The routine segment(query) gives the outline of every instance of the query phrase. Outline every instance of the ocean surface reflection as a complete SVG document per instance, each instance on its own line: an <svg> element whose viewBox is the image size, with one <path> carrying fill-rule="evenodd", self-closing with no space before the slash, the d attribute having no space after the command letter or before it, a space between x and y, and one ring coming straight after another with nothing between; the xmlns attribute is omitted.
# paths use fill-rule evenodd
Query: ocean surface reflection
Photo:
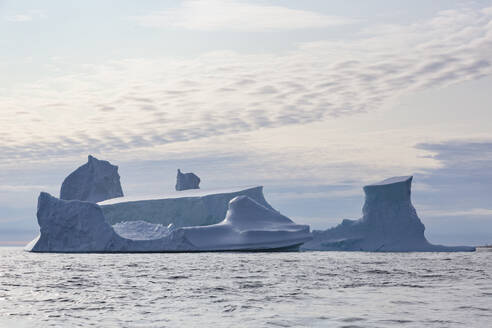
<svg viewBox="0 0 492 328"><path fill-rule="evenodd" d="M0 327L85 327L89 326L142 327L340 327L487 327L492 320L492 252L460 253L362 253L352 252L247 253L129 254L37 254L23 252L21 248L0 248Z"/></svg>

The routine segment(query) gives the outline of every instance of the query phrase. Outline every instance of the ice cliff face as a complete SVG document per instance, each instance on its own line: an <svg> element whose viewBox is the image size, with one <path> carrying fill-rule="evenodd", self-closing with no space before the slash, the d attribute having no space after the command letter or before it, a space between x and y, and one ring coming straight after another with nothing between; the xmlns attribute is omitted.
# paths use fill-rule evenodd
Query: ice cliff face
<svg viewBox="0 0 492 328"><path fill-rule="evenodd" d="M26 250L36 252L157 252L270 250L295 248L304 242L311 239L308 226L296 224L274 210L266 207L246 196L239 196L230 201L226 218L218 224L200 227L172 228L140 221L127 225L122 223L116 230L108 224L99 205L93 203L75 200L69 201L61 200L42 192L38 199L38 208L37 215L41 235L26 246ZM130 239L119 235L116 231L122 232L127 236L134 236Z"/></svg>
<svg viewBox="0 0 492 328"><path fill-rule="evenodd" d="M105 220L101 209L96 203L84 202L75 200L71 201L60 200L46 193L42 192L38 198L37 218L40 229L40 236L27 247L32 251L55 252L77 252L81 250L88 252L97 252L105 250L117 249L123 245L123 239L116 234L111 227Z"/></svg>
<svg viewBox="0 0 492 328"><path fill-rule="evenodd" d="M141 220L156 224L161 224L165 226L172 224L176 227L197 226L203 226L217 223L223 220L228 209L228 204L230 200L237 196L245 195L249 197L267 208L272 209L265 199L263 193L263 187L257 186L255 187L230 189L224 190L192 190L176 192L165 195L154 197L135 198L127 197L117 198L98 203L100 204L106 219L112 225L120 222Z"/></svg>
<svg viewBox="0 0 492 328"><path fill-rule="evenodd" d="M310 250L368 251L473 251L474 247L450 247L429 244L424 235L425 228L417 215L416 211L411 202L411 190L412 176L390 178L375 184L368 185L363 188L365 195L365 201L362 211L364 216L358 220L343 220L341 224L333 228L322 231L313 231L313 240L303 245L303 249Z"/></svg>
<svg viewBox="0 0 492 328"><path fill-rule="evenodd" d="M89 154L87 163L81 166L64 179L62 184L60 194L60 198L66 200L80 200L93 202L97 202L117 197L123 196L123 194L120 182L120 177L118 173L118 167L109 163L108 161L99 160Z"/></svg>
<svg viewBox="0 0 492 328"><path fill-rule="evenodd" d="M193 173L182 173L178 168L177 175L177 179L175 188L177 192L178 191L179 191L191 189L199 189L200 179L198 176Z"/></svg>

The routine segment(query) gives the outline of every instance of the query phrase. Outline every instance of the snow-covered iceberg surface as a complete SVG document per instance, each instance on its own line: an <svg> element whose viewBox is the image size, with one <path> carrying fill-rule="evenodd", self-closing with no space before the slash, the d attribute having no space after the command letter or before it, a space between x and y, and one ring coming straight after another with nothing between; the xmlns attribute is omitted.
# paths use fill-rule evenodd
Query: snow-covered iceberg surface
<svg viewBox="0 0 492 328"><path fill-rule="evenodd" d="M192 190L173 192L165 195L155 196L148 196L140 198L130 197L122 197L100 202L106 220L112 225L120 222L141 220L166 226L172 223L175 227L200 226L214 224L223 220L227 211L229 201L235 197L242 195L247 196L271 210L272 208L265 199L263 193L263 187L259 186L254 187L238 188L222 190Z"/></svg>
<svg viewBox="0 0 492 328"><path fill-rule="evenodd" d="M131 225L121 224L116 230L106 221L101 207L94 203L75 200L70 201L60 200L46 193L41 193L38 199L38 208L37 215L40 228L40 236L26 246L26 250L36 252L167 252L200 251L224 251L273 250L294 248L311 239L309 226L296 224L286 217L272 209L264 206L246 196L238 196L231 200L225 219L220 223L208 226L179 228L175 229L170 227L164 230L163 226L140 221L131 223L137 227L132 239L126 238L120 235L115 231L119 231L129 236ZM154 236L149 237L149 232L157 232Z"/></svg>
<svg viewBox="0 0 492 328"><path fill-rule="evenodd" d="M69 200L80 200L93 202L97 202L117 197L123 196L123 194L120 182L120 177L118 173L118 166L113 165L107 161L101 160L89 155L87 163L81 166L64 179L60 192L60 199Z"/></svg>
<svg viewBox="0 0 492 328"><path fill-rule="evenodd" d="M424 235L425 227L417 215L416 211L411 202L411 191L412 175L402 177L394 177L375 184L368 185L363 188L365 195L365 202L363 208L363 217L358 220L343 220L341 224L333 228L322 231L313 230L313 240L304 244L301 249L308 250L353 251L384 251L388 252L433 251L475 251L474 247L461 246L451 247L429 244Z"/></svg>
<svg viewBox="0 0 492 328"><path fill-rule="evenodd" d="M178 168L177 175L176 183L175 187L176 191L179 191L191 189L199 189L200 179L198 176L193 173L182 173Z"/></svg>
<svg viewBox="0 0 492 328"><path fill-rule="evenodd" d="M309 229L309 225L300 225L296 224L291 220L272 209L265 207L247 196L236 196L229 202L229 206L225 219L221 222L217 224L207 226L191 227L187 227L175 230L178 232L182 232L189 242L200 249L213 250L252 250L281 249L297 247L312 238Z"/></svg>

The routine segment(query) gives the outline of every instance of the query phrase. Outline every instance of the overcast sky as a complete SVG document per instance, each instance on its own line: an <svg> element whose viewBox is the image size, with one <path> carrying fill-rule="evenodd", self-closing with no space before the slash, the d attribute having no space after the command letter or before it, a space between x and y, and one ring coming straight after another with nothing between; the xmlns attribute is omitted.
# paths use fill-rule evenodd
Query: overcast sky
<svg viewBox="0 0 492 328"><path fill-rule="evenodd" d="M124 194L135 195L166 192L174 188L176 169L198 173L205 188L260 184L265 186L265 196L273 206L296 221L325 229L345 218L360 218L363 201L362 185L397 175L414 175L413 201L431 242L454 244L492 244L492 1L379 1L208 1L0 1L0 241L27 241L37 234L36 199L41 190L57 195L63 178L86 161L88 153L119 165Z"/></svg>

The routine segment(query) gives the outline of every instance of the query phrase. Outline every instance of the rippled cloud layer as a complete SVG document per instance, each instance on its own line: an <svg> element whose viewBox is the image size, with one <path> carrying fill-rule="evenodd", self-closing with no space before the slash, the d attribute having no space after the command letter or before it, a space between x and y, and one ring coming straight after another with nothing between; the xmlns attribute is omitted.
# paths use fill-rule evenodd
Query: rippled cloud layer
<svg viewBox="0 0 492 328"><path fill-rule="evenodd" d="M131 150L137 152L142 148L269 128L302 124L377 110L399 95L419 90L444 86L466 80L482 78L492 72L490 57L492 50L492 9L445 11L430 20L403 26L380 26L369 31L360 31L350 40L316 42L300 44L296 49L282 55L264 54L245 55L227 51L209 53L192 59L148 58L122 60L81 67L77 73L56 75L28 84L16 85L0 94L2 117L0 136L0 157L2 161L62 156L84 152L99 153Z"/></svg>

